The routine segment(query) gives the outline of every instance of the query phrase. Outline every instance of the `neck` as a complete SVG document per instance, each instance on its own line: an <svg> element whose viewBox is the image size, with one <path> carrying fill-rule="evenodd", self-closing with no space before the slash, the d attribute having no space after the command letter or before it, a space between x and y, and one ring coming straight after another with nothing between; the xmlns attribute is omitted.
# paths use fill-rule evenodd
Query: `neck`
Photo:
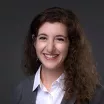
<svg viewBox="0 0 104 104"><path fill-rule="evenodd" d="M61 68L52 69L48 69L43 66L42 67L41 74L41 78L42 82L47 89L48 90L50 90L51 86L54 81L58 79L58 77L62 74L64 70L62 69L65 69L61 67Z"/></svg>

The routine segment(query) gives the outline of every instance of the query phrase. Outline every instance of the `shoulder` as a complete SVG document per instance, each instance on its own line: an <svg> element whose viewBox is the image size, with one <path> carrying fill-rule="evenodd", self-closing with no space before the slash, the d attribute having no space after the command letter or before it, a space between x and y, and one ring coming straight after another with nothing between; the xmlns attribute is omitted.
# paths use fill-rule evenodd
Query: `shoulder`
<svg viewBox="0 0 104 104"><path fill-rule="evenodd" d="M34 74L33 76L29 76L22 81L17 85L18 86L14 88L12 94L12 99L11 100L12 104L19 104L19 103L23 97L24 96L28 96L26 95L32 91L32 90L34 79Z"/></svg>
<svg viewBox="0 0 104 104"><path fill-rule="evenodd" d="M93 97L91 101L90 100L90 104L104 104L104 86L100 85L98 85L96 89Z"/></svg>
<svg viewBox="0 0 104 104"><path fill-rule="evenodd" d="M18 86L24 87L24 86L28 85L32 85L34 81L34 76L36 75L31 75L33 76L28 76L23 80L22 80Z"/></svg>
<svg viewBox="0 0 104 104"><path fill-rule="evenodd" d="M32 87L34 80L34 74L33 76L29 76L27 77L23 80L17 85L16 89L20 90L30 87Z"/></svg>

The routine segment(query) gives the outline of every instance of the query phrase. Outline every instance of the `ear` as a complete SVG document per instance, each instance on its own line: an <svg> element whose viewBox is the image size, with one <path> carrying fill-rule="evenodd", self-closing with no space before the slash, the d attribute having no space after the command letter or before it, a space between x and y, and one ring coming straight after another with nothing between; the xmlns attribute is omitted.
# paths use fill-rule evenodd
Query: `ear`
<svg viewBox="0 0 104 104"><path fill-rule="evenodd" d="M36 35L32 34L32 39L34 42L33 43L35 49L36 46L36 41L35 36Z"/></svg>
<svg viewBox="0 0 104 104"><path fill-rule="evenodd" d="M36 48L36 41L34 41L33 46L34 44L34 48Z"/></svg>

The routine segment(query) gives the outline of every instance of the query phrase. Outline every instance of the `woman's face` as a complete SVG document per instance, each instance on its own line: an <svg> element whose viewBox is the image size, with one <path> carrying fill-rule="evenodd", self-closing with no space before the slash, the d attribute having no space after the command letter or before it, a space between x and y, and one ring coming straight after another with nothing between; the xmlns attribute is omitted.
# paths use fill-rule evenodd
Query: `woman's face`
<svg viewBox="0 0 104 104"><path fill-rule="evenodd" d="M45 68L50 69L48 70L53 70L60 67L63 67L64 61L66 57L68 52L69 42L67 35L67 29L65 25L61 23L57 22L52 23L48 22L45 22L39 29L36 41L34 44L35 48L36 48L36 52L39 59L44 67Z"/></svg>

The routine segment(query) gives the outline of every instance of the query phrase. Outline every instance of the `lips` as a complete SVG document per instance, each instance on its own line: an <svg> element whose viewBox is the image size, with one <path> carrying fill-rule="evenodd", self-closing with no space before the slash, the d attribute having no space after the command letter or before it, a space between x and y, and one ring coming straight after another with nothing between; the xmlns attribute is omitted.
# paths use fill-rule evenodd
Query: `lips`
<svg viewBox="0 0 104 104"><path fill-rule="evenodd" d="M56 59L58 55L59 54L44 54L45 58L48 59Z"/></svg>

